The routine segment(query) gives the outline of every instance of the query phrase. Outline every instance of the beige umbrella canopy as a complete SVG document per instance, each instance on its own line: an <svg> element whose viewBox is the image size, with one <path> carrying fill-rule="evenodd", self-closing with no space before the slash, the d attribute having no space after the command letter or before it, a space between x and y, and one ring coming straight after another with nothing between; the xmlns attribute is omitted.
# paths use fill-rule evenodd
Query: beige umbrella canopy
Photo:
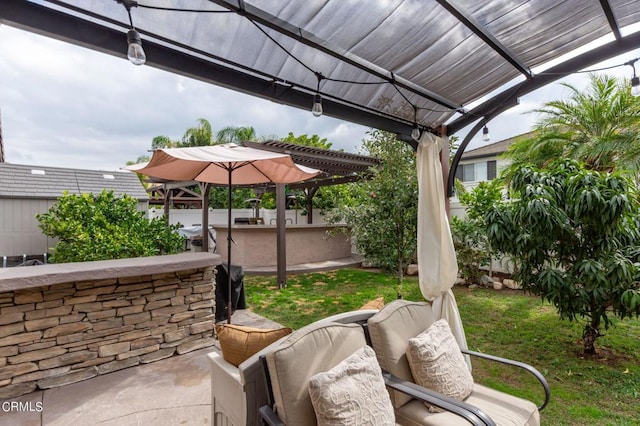
<svg viewBox="0 0 640 426"><path fill-rule="evenodd" d="M232 294L232 283L230 270L231 262L231 222L232 186L265 183L289 184L302 181L318 175L320 171L295 164L289 154L276 153L230 143L211 146L161 149L154 151L152 158L148 163L130 166L126 169L152 177L177 181L194 181L228 186L229 209L228 214L228 250L227 257L228 285L229 295ZM230 295L226 314L230 324L232 308ZM203 233L207 232L203 225ZM202 238L207 238L206 233Z"/></svg>

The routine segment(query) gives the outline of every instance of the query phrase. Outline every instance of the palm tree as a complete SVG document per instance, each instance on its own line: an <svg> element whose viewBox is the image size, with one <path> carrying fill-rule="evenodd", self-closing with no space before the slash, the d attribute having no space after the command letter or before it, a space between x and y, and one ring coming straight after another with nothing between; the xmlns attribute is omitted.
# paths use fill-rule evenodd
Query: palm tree
<svg viewBox="0 0 640 426"><path fill-rule="evenodd" d="M182 142L177 145L184 147L205 146L214 144L212 127L209 121L203 118L198 118L198 126L187 129L182 138Z"/></svg>
<svg viewBox="0 0 640 426"><path fill-rule="evenodd" d="M505 156L512 159L511 171L516 170L524 163L533 164L538 167L544 167L552 161L559 158L569 158L584 162L587 168L599 171L630 171L635 176L640 176L640 100L631 95L629 81L621 82L614 77L603 75L590 75L590 84L583 92L569 84L562 84L572 92L567 100L557 100L546 103L543 107L532 112L542 115L531 137L517 141L509 148ZM512 173L506 172L507 178Z"/></svg>
<svg viewBox="0 0 640 426"><path fill-rule="evenodd" d="M256 132L254 128L250 126L230 126L224 128L217 132L216 137L219 143L234 143L244 141L253 141L257 140Z"/></svg>
<svg viewBox="0 0 640 426"><path fill-rule="evenodd" d="M152 150L166 148L170 148L174 147L178 144L167 136L161 135L162 136L157 136L152 139L152 144L151 146Z"/></svg>

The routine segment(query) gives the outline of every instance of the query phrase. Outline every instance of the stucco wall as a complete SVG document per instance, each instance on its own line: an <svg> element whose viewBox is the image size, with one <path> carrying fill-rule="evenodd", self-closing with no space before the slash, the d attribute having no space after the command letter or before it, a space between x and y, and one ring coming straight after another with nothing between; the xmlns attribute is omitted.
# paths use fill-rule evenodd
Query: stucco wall
<svg viewBox="0 0 640 426"><path fill-rule="evenodd" d="M342 225L314 225L287 225L286 230L286 264L291 265L332 260L350 257L352 249L349 228ZM232 239L236 243L232 245L232 263L240 265L246 268L273 266L277 265L277 230L276 226L264 225L234 225L232 229ZM224 263L227 258L227 243L228 227L216 225L217 251L222 257Z"/></svg>

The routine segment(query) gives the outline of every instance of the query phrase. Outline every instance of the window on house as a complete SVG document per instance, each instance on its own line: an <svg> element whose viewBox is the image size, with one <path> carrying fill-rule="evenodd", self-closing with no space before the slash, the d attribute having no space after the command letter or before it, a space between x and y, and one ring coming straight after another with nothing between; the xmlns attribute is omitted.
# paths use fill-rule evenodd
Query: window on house
<svg viewBox="0 0 640 426"><path fill-rule="evenodd" d="M492 161L464 164L459 165L456 171L456 178L464 182L471 182L491 180L496 178L496 161L492 159Z"/></svg>
<svg viewBox="0 0 640 426"><path fill-rule="evenodd" d="M462 166L462 174L463 178L462 181L465 182L470 182L475 180L475 164L465 164L463 165Z"/></svg>
<svg viewBox="0 0 640 426"><path fill-rule="evenodd" d="M492 160L487 162L487 180L492 180L496 178L497 173L497 169L496 160Z"/></svg>

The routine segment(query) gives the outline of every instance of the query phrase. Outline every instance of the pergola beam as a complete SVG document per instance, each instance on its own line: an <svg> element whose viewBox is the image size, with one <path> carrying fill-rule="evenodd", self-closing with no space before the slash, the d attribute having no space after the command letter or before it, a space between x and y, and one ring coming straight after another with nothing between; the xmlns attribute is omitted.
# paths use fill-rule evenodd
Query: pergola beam
<svg viewBox="0 0 640 426"><path fill-rule="evenodd" d="M496 52L514 67L528 79L532 78L532 73L528 66L523 62L512 52L505 46L492 34L484 28L461 6L454 0L436 0L439 4L455 17Z"/></svg>
<svg viewBox="0 0 640 426"><path fill-rule="evenodd" d="M640 31L618 40L613 41L568 60L552 68L518 84L490 99L447 125L449 134L454 134L476 121L481 117L489 116L493 117L517 104L517 98L530 93L568 75L585 68L637 48L640 43Z"/></svg>
<svg viewBox="0 0 640 426"><path fill-rule="evenodd" d="M613 34L616 40L621 40L622 37L618 23L612 8L608 0L600 0L601 7L602 7L612 31Z"/></svg>

